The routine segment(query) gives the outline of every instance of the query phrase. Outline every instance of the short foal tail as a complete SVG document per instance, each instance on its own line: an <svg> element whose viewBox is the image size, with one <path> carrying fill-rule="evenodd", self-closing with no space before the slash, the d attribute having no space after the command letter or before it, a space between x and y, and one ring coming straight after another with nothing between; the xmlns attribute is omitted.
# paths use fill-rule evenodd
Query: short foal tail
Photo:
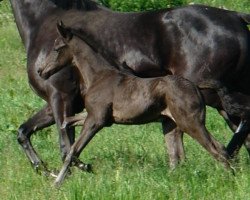
<svg viewBox="0 0 250 200"><path fill-rule="evenodd" d="M250 109L248 105L244 105L239 103L238 104L237 93L233 93L229 91L227 87L223 85L220 81L212 80L207 80L205 81L197 84L200 89L214 89L217 93L221 101L222 106L225 111L229 114L235 116L233 115L240 117L240 116L245 115L249 116L250 114Z"/></svg>
<svg viewBox="0 0 250 200"><path fill-rule="evenodd" d="M237 13L237 14L248 26L250 23L250 14L242 13Z"/></svg>
<svg viewBox="0 0 250 200"><path fill-rule="evenodd" d="M225 88L221 82L220 81L209 79L211 80L207 80L200 82L199 81L197 85L199 89L212 89L217 90Z"/></svg>

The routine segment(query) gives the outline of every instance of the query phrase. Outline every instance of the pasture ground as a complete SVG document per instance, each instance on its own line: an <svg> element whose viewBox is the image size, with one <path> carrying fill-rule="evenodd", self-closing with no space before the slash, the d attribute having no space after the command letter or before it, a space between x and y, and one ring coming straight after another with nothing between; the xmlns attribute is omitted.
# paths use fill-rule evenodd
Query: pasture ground
<svg viewBox="0 0 250 200"><path fill-rule="evenodd" d="M30 88L27 79L25 53L8 5L8 1L4 0L0 5L0 199L42 200L55 199L101 199L105 200L116 199L128 200L141 199L145 200L158 199L194 199L245 200L249 199L250 178L249 159L245 149L241 148L238 164L234 165L237 171L235 176L228 172L194 141L188 136L184 137L187 160L172 172L168 166L163 141L160 123L154 123L141 126L121 126L115 125L110 128L106 128L99 133L87 147L81 156L81 160L93 164L95 174L84 173L74 168L73 173L64 183L60 189L52 187L53 179L38 175L32 169L22 150L16 140L17 130L20 124L45 104ZM58 142L58 136L55 125L38 132L32 137L32 141L43 160L47 162L49 168L59 169L61 165ZM224 121L213 109L208 108L207 121L207 127L220 142L227 144L231 137L231 133ZM250 11L249 1L240 1L244 4L232 0L228 1L231 9L248 12ZM220 5L221 1L210 1L214 5Z"/></svg>

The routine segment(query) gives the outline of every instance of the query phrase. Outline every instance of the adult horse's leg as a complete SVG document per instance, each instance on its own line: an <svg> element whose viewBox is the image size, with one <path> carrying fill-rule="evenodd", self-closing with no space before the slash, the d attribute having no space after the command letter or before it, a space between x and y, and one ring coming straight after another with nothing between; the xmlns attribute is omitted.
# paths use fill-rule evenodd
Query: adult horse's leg
<svg viewBox="0 0 250 200"><path fill-rule="evenodd" d="M51 108L52 108L56 124L59 131L59 141L61 153L62 160L64 161L65 158L68 153L71 146L74 142L75 136L74 128L72 127L68 127L62 128L62 125L65 117L70 116L74 114L71 109L68 100L69 102L69 99L63 98L59 92L55 91L50 95L50 100Z"/></svg>
<svg viewBox="0 0 250 200"><path fill-rule="evenodd" d="M242 145L245 143L245 145L248 152L249 153L250 153L249 148L249 146L246 146L247 145L249 141L246 140L250 139L248 137L250 130L248 125L246 124L250 123L245 120L242 120L237 129L232 138L227 147L227 151L230 157L234 158L234 155L238 154L238 152Z"/></svg>
<svg viewBox="0 0 250 200"><path fill-rule="evenodd" d="M220 110L218 109L219 114L223 117L229 127L232 131L233 132L235 132L237 129L240 122L240 118L236 117L232 118L233 117L229 117L229 116L224 110Z"/></svg>
<svg viewBox="0 0 250 200"><path fill-rule="evenodd" d="M26 155L35 169L36 171L41 170L46 172L47 173L48 171L45 165L42 161L38 156L31 143L30 140L31 135L36 131L42 129L51 125L54 123L54 118L52 112L52 111L49 105L46 105L46 106L29 119L19 127L17 139L19 143L22 147Z"/></svg>
<svg viewBox="0 0 250 200"><path fill-rule="evenodd" d="M239 116L243 115L248 115L250 102L250 96L239 93L229 93L224 85L225 89L221 88L219 92L215 90L212 91L208 90L202 90L203 95L205 98L207 104L217 109L219 113L224 119L234 134L232 138L227 147L228 154L232 158L236 156L241 146L245 143L245 146L250 156L250 142L248 137L247 139L247 128L250 134L250 130L248 124L250 123L244 123L240 125L241 119ZM234 116L227 114L229 113L233 114Z"/></svg>
<svg viewBox="0 0 250 200"><path fill-rule="evenodd" d="M165 119L163 119L162 125L165 142L166 150L169 156L169 162L170 168L174 169L178 164L180 162L184 160L185 159L185 155L183 141L183 133L176 125L171 119L167 118Z"/></svg>
<svg viewBox="0 0 250 200"><path fill-rule="evenodd" d="M247 149L249 156L250 158L250 132L249 132L245 141L244 144Z"/></svg>
<svg viewBox="0 0 250 200"><path fill-rule="evenodd" d="M236 117L232 117L228 115L225 111L219 111L219 112L223 117L234 134L232 138L227 146L227 150L229 155L231 158L235 157L238 153L239 150L244 143L244 145L250 157L250 129L249 122L245 120L241 121L240 119Z"/></svg>

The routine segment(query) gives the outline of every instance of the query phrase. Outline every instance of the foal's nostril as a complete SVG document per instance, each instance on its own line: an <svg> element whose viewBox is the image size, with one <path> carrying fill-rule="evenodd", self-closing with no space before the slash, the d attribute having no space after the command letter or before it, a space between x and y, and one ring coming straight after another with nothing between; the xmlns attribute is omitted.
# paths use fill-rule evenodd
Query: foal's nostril
<svg viewBox="0 0 250 200"><path fill-rule="evenodd" d="M38 75L43 79L45 79L45 80L49 78L50 74L49 72L48 72L44 69L39 68L37 71Z"/></svg>
<svg viewBox="0 0 250 200"><path fill-rule="evenodd" d="M42 75L42 69L38 69L37 71L40 76Z"/></svg>

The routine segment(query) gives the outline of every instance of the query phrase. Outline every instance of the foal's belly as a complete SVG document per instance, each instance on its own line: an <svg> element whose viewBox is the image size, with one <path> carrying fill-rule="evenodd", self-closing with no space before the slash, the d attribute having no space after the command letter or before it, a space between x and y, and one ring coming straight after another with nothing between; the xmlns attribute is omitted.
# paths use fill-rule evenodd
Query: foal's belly
<svg viewBox="0 0 250 200"><path fill-rule="evenodd" d="M118 103L120 104L114 104L113 107L113 118L115 123L126 124L141 124L148 123L153 121L157 121L160 117L162 108L157 104L154 104L150 102L145 101L127 102L122 102L122 101Z"/></svg>

